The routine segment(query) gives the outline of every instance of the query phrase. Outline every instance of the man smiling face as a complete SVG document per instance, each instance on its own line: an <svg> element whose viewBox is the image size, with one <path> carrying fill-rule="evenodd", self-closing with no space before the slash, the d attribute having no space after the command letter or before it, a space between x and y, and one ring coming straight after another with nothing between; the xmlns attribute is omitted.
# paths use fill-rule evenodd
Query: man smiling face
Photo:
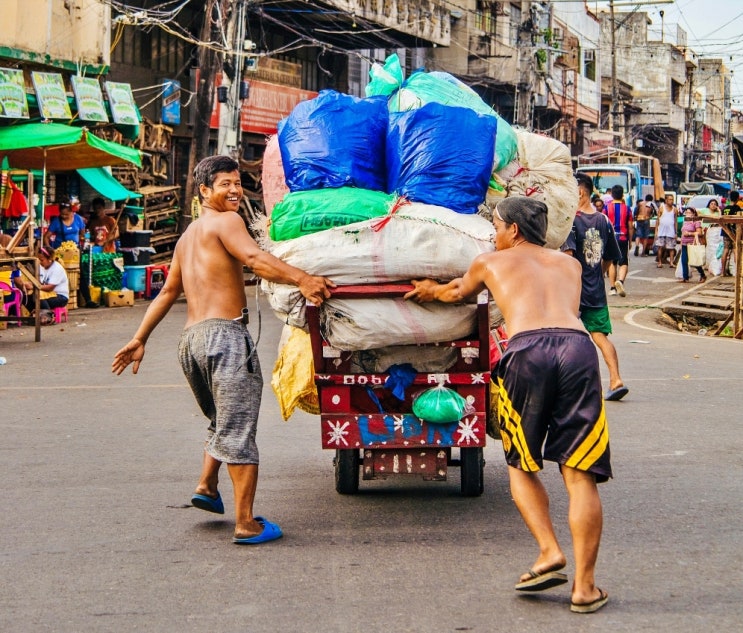
<svg viewBox="0 0 743 633"><path fill-rule="evenodd" d="M231 172L219 172L215 175L214 180L211 186L204 185L200 185L200 192L203 198L203 204L219 212L238 211L240 202L242 197L242 186L239 171L236 170Z"/></svg>

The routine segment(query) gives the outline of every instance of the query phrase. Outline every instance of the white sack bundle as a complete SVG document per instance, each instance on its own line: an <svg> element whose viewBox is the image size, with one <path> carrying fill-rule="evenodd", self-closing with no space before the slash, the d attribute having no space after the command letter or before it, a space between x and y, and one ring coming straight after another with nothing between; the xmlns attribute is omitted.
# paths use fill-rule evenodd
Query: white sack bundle
<svg viewBox="0 0 743 633"><path fill-rule="evenodd" d="M281 242L263 241L262 247L280 259L311 274L326 276L339 285L392 282L423 278L432 278L446 281L463 275L478 254L494 251L494 228L490 222L476 215L463 215L441 207L416 203L401 205L394 214L341 227L336 227L320 232ZM295 286L279 284L263 280L260 287L268 296L271 307L283 322L296 327L306 327L305 301Z"/></svg>
<svg viewBox="0 0 743 633"><path fill-rule="evenodd" d="M518 141L518 161L522 169L512 176L507 183L507 196L521 195L533 197L545 203L548 208L548 222L546 247L556 249L563 244L570 231L578 204L578 191L573 172L569 148L564 144L552 138L516 129Z"/></svg>
<svg viewBox="0 0 743 633"><path fill-rule="evenodd" d="M477 255L494 250L494 228L487 220L476 215L462 215L442 207L417 203L403 204L391 215L339 227L281 242L266 241L262 246L276 257L311 274L327 276L337 284L382 283L426 277L447 280L463 275Z"/></svg>
<svg viewBox="0 0 743 633"><path fill-rule="evenodd" d="M449 346L427 346L405 345L403 346L391 346L368 350L361 350L353 352L351 358L351 372L356 373L384 373L393 365L410 363L418 373L442 373L447 371L459 358L458 348Z"/></svg>
<svg viewBox="0 0 743 633"><path fill-rule="evenodd" d="M402 299L330 299L322 305L320 315L321 327L326 339L332 347L345 351L367 350L398 345L412 345L455 340L470 335L476 324L476 304L450 305L438 303L420 304Z"/></svg>

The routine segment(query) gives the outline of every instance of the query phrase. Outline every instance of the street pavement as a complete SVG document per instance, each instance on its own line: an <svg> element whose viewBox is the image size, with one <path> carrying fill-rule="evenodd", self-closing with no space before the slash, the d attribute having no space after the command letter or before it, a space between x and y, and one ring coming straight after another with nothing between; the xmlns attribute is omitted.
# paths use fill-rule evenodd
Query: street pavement
<svg viewBox="0 0 743 633"><path fill-rule="evenodd" d="M134 307L71 311L69 323L43 328L41 343L34 343L32 327L0 330L0 416L5 442L2 449L0 596L0 630L6 633L123 631L174 632L474 632L739 631L743 617L743 550L741 546L743 454L740 426L741 342L677 332L663 320L658 304L692 287L674 282L672 269L656 270L651 258L631 258L626 297L610 297L615 342L629 395L621 402L607 404L615 479L600 486L606 516L596 582L611 595L608 605L594 616L569 613L569 584L532 596L512 591L516 578L529 567L538 553L511 500L500 443L487 440L484 495L476 499L459 496L459 472L452 467L447 483L402 478L362 483L358 496L341 496L334 491L332 453L321 449L318 417L298 412L284 423L269 384L282 324L261 300L260 356L266 385L258 438L262 462L255 511L282 525L284 539L254 547L232 545L233 517L232 488L225 471L221 485L227 514L211 515L188 505L199 471L205 424L177 364L176 349L186 305L180 300L152 337L138 376L110 374L113 353L130 338L148 303L139 300ZM543 476L561 541L570 557L566 499L557 467L548 463ZM254 290L248 288L254 338L259 330Z"/></svg>

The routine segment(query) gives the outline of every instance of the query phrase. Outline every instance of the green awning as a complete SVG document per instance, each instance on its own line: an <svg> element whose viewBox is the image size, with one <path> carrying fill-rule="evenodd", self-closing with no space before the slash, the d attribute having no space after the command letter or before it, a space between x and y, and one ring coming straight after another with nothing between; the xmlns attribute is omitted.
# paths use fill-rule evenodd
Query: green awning
<svg viewBox="0 0 743 633"><path fill-rule="evenodd" d="M114 201L118 201L142 197L142 194L130 191L121 184L104 168L82 168L77 170L78 174L94 189L104 197Z"/></svg>
<svg viewBox="0 0 743 633"><path fill-rule="evenodd" d="M12 167L24 169L46 169L50 171L69 171L82 168L128 164L133 164L141 168L141 153L136 149L102 139L88 132L87 128L78 128L55 123L29 123L0 128L0 156L7 156Z"/></svg>

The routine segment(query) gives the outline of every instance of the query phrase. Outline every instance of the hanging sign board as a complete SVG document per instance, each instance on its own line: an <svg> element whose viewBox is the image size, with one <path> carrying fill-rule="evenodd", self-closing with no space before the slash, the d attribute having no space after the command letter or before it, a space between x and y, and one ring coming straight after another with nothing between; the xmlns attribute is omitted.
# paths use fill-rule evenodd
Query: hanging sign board
<svg viewBox="0 0 743 633"><path fill-rule="evenodd" d="M38 72L34 71L32 74L32 79L38 102L40 114L43 119L71 119L72 115L66 94L62 75L58 73L52 73Z"/></svg>
<svg viewBox="0 0 743 633"><path fill-rule="evenodd" d="M92 121L108 122L109 118L104 103L102 91L98 79L82 77L77 75L72 75L71 80L77 104L79 120Z"/></svg>
<svg viewBox="0 0 743 633"><path fill-rule="evenodd" d="M19 69L0 68L0 117L11 118L29 118L29 113L26 95L23 71Z"/></svg>
<svg viewBox="0 0 743 633"><path fill-rule="evenodd" d="M139 120L130 84L106 81L105 85L114 122L118 124L135 125L139 124Z"/></svg>
<svg viewBox="0 0 743 633"><path fill-rule="evenodd" d="M242 132L268 135L276 133L279 120L288 116L296 105L303 101L311 99L317 96L318 92L253 80L250 84L249 98L242 102L240 121Z"/></svg>
<svg viewBox="0 0 743 633"><path fill-rule="evenodd" d="M180 82L170 79L164 79L164 87L162 97L162 113L161 111L162 122L166 124L179 125L181 121L180 87L181 88Z"/></svg>

